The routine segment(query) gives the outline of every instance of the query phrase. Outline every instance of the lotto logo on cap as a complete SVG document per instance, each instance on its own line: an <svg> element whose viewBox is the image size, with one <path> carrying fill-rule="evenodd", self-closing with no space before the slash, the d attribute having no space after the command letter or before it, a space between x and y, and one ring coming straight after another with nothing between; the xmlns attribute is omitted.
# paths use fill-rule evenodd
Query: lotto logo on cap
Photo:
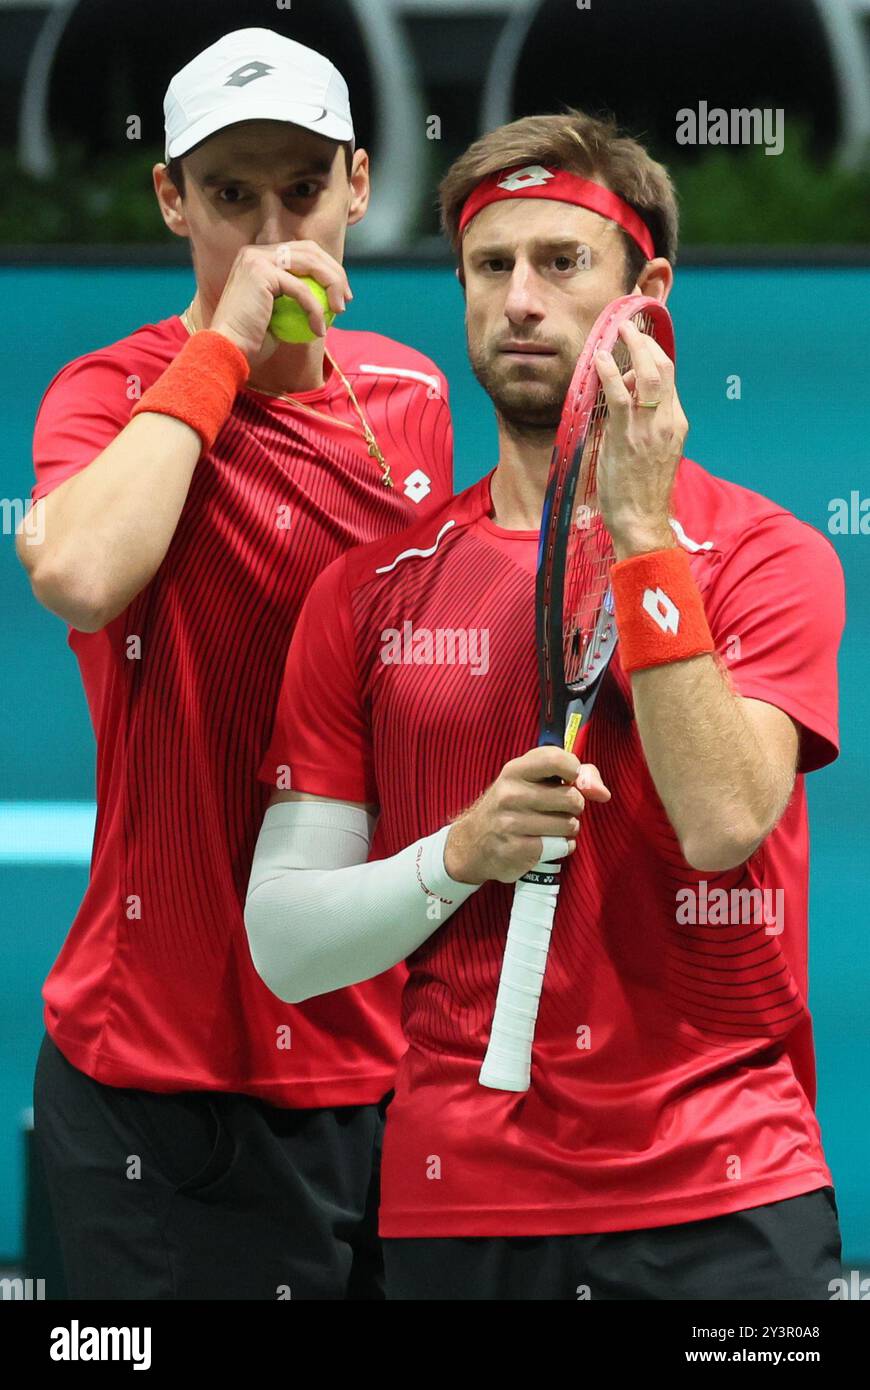
<svg viewBox="0 0 870 1390"><path fill-rule="evenodd" d="M183 155L210 136L231 125L254 120L285 121L341 143L353 143L354 135L347 84L333 64L323 55L267 28L248 28L227 34L195 57L171 79L164 101L167 160Z"/></svg>

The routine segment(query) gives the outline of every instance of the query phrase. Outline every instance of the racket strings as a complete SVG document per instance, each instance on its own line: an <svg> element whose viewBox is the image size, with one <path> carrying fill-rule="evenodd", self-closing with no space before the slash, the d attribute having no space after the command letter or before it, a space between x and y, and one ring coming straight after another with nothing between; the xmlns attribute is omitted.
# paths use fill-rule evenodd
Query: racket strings
<svg viewBox="0 0 870 1390"><path fill-rule="evenodd" d="M563 602L563 654L564 676L567 686L582 687L593 674L614 626L612 607L609 597L609 573L612 561L612 545L597 504L597 468L607 420L607 404L603 390L599 388L589 419L585 446L580 466L572 526L567 542ZM610 350L623 377L631 366L630 352L624 342L619 338ZM648 314L639 314L633 319L641 332L652 332L652 320Z"/></svg>
<svg viewBox="0 0 870 1390"><path fill-rule="evenodd" d="M606 601L609 588L609 573L612 559L611 542L598 509L581 514L579 523L575 521L568 543L563 598L563 662L566 685L583 684L595 666L603 642L608 635L612 617L607 611Z"/></svg>

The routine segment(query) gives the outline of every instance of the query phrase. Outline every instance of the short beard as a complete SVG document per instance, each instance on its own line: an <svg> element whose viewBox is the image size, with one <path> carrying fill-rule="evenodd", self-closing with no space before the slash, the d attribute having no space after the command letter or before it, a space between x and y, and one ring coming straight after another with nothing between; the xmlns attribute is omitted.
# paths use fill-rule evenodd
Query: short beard
<svg viewBox="0 0 870 1390"><path fill-rule="evenodd" d="M551 436L557 430L574 367L565 368L564 378L544 394L538 393L534 399L523 399L524 383L518 382L506 387L499 381L491 366L492 359L479 350L469 347L470 363L476 379L492 401L496 411L509 433L517 439L532 438L538 440L542 435Z"/></svg>

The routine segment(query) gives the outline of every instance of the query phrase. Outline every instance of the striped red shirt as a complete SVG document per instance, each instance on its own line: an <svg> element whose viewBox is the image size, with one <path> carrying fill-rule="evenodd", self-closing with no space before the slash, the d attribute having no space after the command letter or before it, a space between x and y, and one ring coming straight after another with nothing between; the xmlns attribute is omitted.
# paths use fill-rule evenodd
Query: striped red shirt
<svg viewBox="0 0 870 1390"><path fill-rule="evenodd" d="M575 854L565 862L535 1038L531 1090L522 1096L485 1089L477 1082L493 1012L513 888L487 882L411 956L402 1014L408 1041L388 1114L382 1177L381 1234L390 1237L549 1235L636 1229L706 1218L804 1193L830 1183L814 1109L815 1071L807 986L807 815L803 774L834 759L837 749L836 653L844 617L842 570L829 541L775 504L682 460L674 500L674 530L688 554L717 647L738 693L783 708L802 728L800 772L785 816L747 863L729 872L700 874L686 863L648 771L633 714L631 687L616 655L598 699L582 757L599 766L613 801L587 805ZM287 760L297 790L380 806L373 856L388 856L453 819L494 781L504 764L537 742L538 696L534 636L535 534L502 531L492 521L488 478L403 535L345 555L320 577L309 595L290 651L272 744L263 768Z"/></svg>
<svg viewBox="0 0 870 1390"><path fill-rule="evenodd" d="M443 502L452 492L452 439L445 378L422 354L378 335L332 329L326 344L348 378L392 470L395 486L389 489L368 450L344 386L333 371L322 388L297 397L307 409L243 388L211 451L199 460L169 551L155 576L124 613L97 634L69 633L79 662L97 741L97 821L89 888L44 989L46 1027L69 1061L101 1082L157 1090L210 1089L245 1092L288 1107L372 1103L390 1087L402 1041L397 1015L402 972L297 1007L280 1002L262 983L251 964L242 912L253 851L270 792L256 777L270 733L287 648L302 601L318 573L349 546L396 532ZM161 374L188 337L175 315L67 365L51 382L39 408L34 445L37 499L92 461L126 424L135 399Z"/></svg>

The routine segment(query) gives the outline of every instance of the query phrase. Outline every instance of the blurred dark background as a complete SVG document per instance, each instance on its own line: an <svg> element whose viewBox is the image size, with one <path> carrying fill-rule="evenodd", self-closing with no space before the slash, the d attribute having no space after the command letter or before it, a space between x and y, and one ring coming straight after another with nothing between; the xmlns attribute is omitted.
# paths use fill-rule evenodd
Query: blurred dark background
<svg viewBox="0 0 870 1390"><path fill-rule="evenodd" d="M432 188L449 161L482 130L532 111L557 111L563 103L611 113L672 170L681 192L685 244L745 246L860 245L870 240L870 0L610 0L288 0L286 9L265 0L0 0L0 164L17 197L0 201L0 243L150 244L183 262L186 250L169 238L155 212L149 170L162 156L162 97L171 75L199 50L230 29L257 25L276 29L328 53L349 80L359 138L372 153L378 199L351 246L355 253L408 251L441 256ZM677 111L707 108L782 110L785 126L784 149L774 156L758 145L718 147L677 143Z"/></svg>

